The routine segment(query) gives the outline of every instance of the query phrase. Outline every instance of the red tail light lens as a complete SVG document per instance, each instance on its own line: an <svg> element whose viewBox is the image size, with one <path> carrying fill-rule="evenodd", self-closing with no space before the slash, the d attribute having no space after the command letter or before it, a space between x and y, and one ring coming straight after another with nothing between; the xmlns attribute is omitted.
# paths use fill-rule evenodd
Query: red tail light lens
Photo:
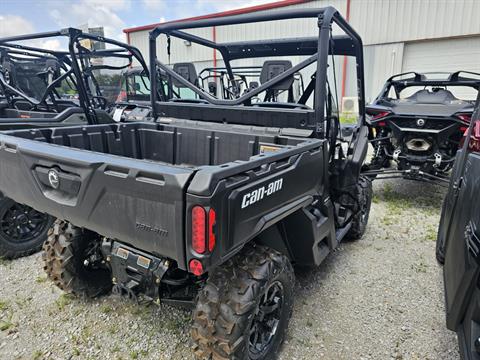
<svg viewBox="0 0 480 360"><path fill-rule="evenodd" d="M469 151L480 152L480 120L477 120L474 125L473 131L470 140L469 147Z"/></svg>
<svg viewBox="0 0 480 360"><path fill-rule="evenodd" d="M215 246L216 240L215 234L213 230L216 220L216 213L214 209L210 208L209 212L208 229L208 248L210 252L212 252Z"/></svg>
<svg viewBox="0 0 480 360"><path fill-rule="evenodd" d="M459 119L467 123L469 123L471 120L471 114L467 113L461 113L456 115Z"/></svg>
<svg viewBox="0 0 480 360"><path fill-rule="evenodd" d="M387 111L384 112L381 112L374 115L373 116L371 120L374 121L378 120L387 116L391 113Z"/></svg>
<svg viewBox="0 0 480 360"><path fill-rule="evenodd" d="M198 260L196 259L192 259L189 264L189 266L190 272L197 276L199 276L203 274L203 267L202 263Z"/></svg>
<svg viewBox="0 0 480 360"><path fill-rule="evenodd" d="M195 252L201 254L205 253L206 249L206 213L203 207L199 206L195 206L192 210L192 247Z"/></svg>

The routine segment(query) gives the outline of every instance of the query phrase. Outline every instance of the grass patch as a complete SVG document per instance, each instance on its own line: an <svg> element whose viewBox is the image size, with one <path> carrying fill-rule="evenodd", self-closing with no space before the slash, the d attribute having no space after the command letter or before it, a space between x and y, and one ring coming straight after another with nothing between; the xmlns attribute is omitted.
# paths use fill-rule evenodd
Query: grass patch
<svg viewBox="0 0 480 360"><path fill-rule="evenodd" d="M49 279L45 276L38 276L35 280L36 283L44 283Z"/></svg>
<svg viewBox="0 0 480 360"><path fill-rule="evenodd" d="M430 227L427 229L426 236L426 240L431 241L436 241L437 239L437 228L435 227Z"/></svg>
<svg viewBox="0 0 480 360"><path fill-rule="evenodd" d="M181 330L183 328L188 325L192 318L188 315L179 315L166 320L165 325L166 329L178 334Z"/></svg>
<svg viewBox="0 0 480 360"><path fill-rule="evenodd" d="M43 356L43 352L39 350L37 350L33 352L32 357L33 360L40 360Z"/></svg>
<svg viewBox="0 0 480 360"><path fill-rule="evenodd" d="M0 311L3 311L8 310L9 306L9 305L7 301L4 301L0 300Z"/></svg>
<svg viewBox="0 0 480 360"><path fill-rule="evenodd" d="M68 294L63 294L59 296L59 298L55 301L56 307L57 305L58 310L63 311L65 307L72 303L73 298L72 295Z"/></svg>
<svg viewBox="0 0 480 360"><path fill-rule="evenodd" d="M418 273L426 273L428 268L428 266L425 262L423 258L422 258L419 263L412 265L412 269L416 271Z"/></svg>
<svg viewBox="0 0 480 360"><path fill-rule="evenodd" d="M92 336L92 330L88 327L84 327L81 331L81 335L80 333L81 338L84 343L87 343L88 341Z"/></svg>
<svg viewBox="0 0 480 360"><path fill-rule="evenodd" d="M112 312L113 312L114 309L110 306L106 304L103 304L100 308L100 312L104 314L108 314Z"/></svg>
<svg viewBox="0 0 480 360"><path fill-rule="evenodd" d="M28 307L33 299L32 297L22 298L21 299L20 297L16 299L15 302L19 308L23 308Z"/></svg>
<svg viewBox="0 0 480 360"><path fill-rule="evenodd" d="M16 325L13 323L9 320L0 320L0 331L6 331L11 329Z"/></svg>

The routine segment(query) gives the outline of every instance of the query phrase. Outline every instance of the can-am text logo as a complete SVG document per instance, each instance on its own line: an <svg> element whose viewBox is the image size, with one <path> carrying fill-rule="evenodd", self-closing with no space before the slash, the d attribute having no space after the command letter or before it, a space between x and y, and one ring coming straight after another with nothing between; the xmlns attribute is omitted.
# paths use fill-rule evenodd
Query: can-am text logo
<svg viewBox="0 0 480 360"><path fill-rule="evenodd" d="M263 199L267 196L269 196L278 191L282 189L283 183L283 178L274 181L251 192L244 195L243 198L241 207L242 209L254 204Z"/></svg>

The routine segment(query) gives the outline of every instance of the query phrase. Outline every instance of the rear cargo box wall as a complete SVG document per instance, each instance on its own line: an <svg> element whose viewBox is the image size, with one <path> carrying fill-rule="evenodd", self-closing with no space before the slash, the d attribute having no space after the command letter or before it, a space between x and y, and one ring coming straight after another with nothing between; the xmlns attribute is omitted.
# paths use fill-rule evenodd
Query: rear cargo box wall
<svg viewBox="0 0 480 360"><path fill-rule="evenodd" d="M142 159L182 165L200 166L205 165L219 165L238 160L248 161L251 156L259 154L260 150L260 143L279 147L298 144L302 140L276 136L256 135L245 133L221 131L206 129L171 126L169 125L137 123L131 124L97 125L96 126L52 129L44 129L16 132L15 136L43 141L59 145L137 159Z"/></svg>

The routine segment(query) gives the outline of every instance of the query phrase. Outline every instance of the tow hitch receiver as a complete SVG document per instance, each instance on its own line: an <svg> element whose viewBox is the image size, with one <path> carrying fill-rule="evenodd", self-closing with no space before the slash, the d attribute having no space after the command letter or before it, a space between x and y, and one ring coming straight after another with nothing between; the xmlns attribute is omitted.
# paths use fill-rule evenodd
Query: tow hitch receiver
<svg viewBox="0 0 480 360"><path fill-rule="evenodd" d="M145 299L153 301L159 299L159 288L162 278L168 269L169 260L155 257L150 254L144 253L117 241L113 241L109 239L105 239L102 243L102 252L109 263L112 271L113 293L118 295L125 296L136 302L141 293Z"/></svg>

